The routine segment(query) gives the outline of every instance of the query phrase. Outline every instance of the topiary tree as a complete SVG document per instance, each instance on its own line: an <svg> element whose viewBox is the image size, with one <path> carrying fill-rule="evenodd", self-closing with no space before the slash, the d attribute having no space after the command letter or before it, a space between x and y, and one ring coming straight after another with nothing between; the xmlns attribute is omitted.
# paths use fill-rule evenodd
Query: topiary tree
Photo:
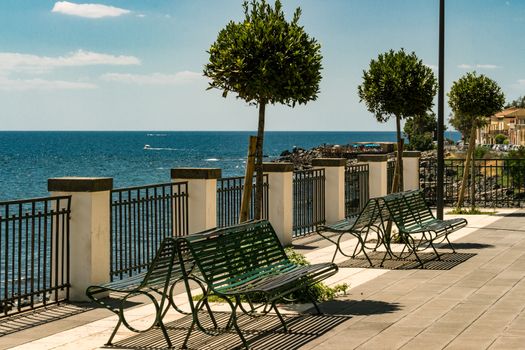
<svg viewBox="0 0 525 350"><path fill-rule="evenodd" d="M404 133L408 139L408 148L412 150L425 151L433 149L434 136L437 131L437 122L435 114L432 111L423 115L410 117L406 121L403 130Z"/></svg>
<svg viewBox="0 0 525 350"><path fill-rule="evenodd" d="M286 21L280 0L276 0L273 7L264 0L254 0L249 4L244 1L243 6L245 18L242 22L230 22L220 31L216 40L209 49L209 60L204 69L204 75L211 79L208 89L216 88L223 91L223 98L231 91L250 104L258 106L259 112L256 151L256 179L255 218L260 220L261 210L263 177L262 168L264 138L265 110L267 104L283 104L293 107L297 104L304 104L317 98L321 76L321 60L320 45L315 39L310 37L299 24L301 9L297 8L290 23Z"/></svg>
<svg viewBox="0 0 525 350"><path fill-rule="evenodd" d="M452 111L453 115L449 122L464 135L465 141L469 143L464 168L463 177L457 204L456 211L460 211L463 204L466 185L470 169L470 163L475 148L476 130L484 125L488 122L488 118L502 109L505 101L504 95L497 83L491 79L483 75L477 75L476 72L469 72L458 80L454 82L448 95L449 99L449 105ZM475 191L471 191L473 197Z"/></svg>
<svg viewBox="0 0 525 350"><path fill-rule="evenodd" d="M497 145L498 144L504 144L504 141L508 139L507 138L505 135L501 134L497 134L494 138L494 139Z"/></svg>
<svg viewBox="0 0 525 350"><path fill-rule="evenodd" d="M431 69L422 62L414 53L408 54L402 49L396 52L392 50L379 55L377 59L371 60L369 69L363 72L363 82L358 88L359 100L365 102L368 110L373 113L379 122L385 122L393 116L396 120L397 142L397 159L394 178L392 186L392 192L397 192L400 187L402 168L402 162L403 140L401 136L401 119L417 116L425 115L433 105L433 99L436 93L437 85L435 77Z"/></svg>

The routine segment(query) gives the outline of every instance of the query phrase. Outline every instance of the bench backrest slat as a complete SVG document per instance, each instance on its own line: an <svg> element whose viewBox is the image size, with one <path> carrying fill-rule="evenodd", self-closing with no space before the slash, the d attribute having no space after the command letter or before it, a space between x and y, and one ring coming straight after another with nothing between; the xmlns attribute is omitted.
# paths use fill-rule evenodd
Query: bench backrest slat
<svg viewBox="0 0 525 350"><path fill-rule="evenodd" d="M386 205L389 211L391 219L393 220L400 229L410 230L435 220L435 218L425 201L420 191L407 191L409 192L396 193L385 196L384 199Z"/></svg>
<svg viewBox="0 0 525 350"><path fill-rule="evenodd" d="M358 231L366 227L373 225L378 221L381 220L381 214L380 207L376 199L372 198L373 199L369 199L365 206L361 211L352 229Z"/></svg>
<svg viewBox="0 0 525 350"><path fill-rule="evenodd" d="M192 235L184 238L199 269L207 284L215 288L225 284L231 285L246 276L253 275L260 271L268 272L268 268L286 265L290 263L275 232L268 221L257 221L217 230L209 233Z"/></svg>
<svg viewBox="0 0 525 350"><path fill-rule="evenodd" d="M154 258L148 268L147 274L141 284L143 286L156 284L156 285L164 283L171 274L174 267L175 260L177 255L176 250L176 241L171 238L165 238L161 243Z"/></svg>

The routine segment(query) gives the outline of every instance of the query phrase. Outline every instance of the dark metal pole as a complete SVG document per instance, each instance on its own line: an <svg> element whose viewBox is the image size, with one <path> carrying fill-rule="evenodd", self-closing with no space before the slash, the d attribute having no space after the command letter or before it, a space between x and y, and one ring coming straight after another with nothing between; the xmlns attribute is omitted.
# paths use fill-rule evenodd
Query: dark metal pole
<svg viewBox="0 0 525 350"><path fill-rule="evenodd" d="M439 25L439 60L438 83L439 84L438 91L438 103L437 138L437 180L436 193L437 215L437 219L443 219L444 195L444 61L445 14L445 0L440 0Z"/></svg>

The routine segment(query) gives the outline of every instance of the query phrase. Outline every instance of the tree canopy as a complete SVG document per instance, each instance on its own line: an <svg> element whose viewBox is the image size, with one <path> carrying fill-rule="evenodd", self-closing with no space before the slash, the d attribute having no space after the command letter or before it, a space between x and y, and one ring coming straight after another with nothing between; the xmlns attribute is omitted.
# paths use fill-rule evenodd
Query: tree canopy
<svg viewBox="0 0 525 350"><path fill-rule="evenodd" d="M433 148L434 135L437 133L437 120L435 115L432 111L421 116L416 116L407 118L403 130L409 141L408 148L412 150L426 151Z"/></svg>
<svg viewBox="0 0 525 350"><path fill-rule="evenodd" d="M458 80L454 82L448 95L449 99L449 105L452 110L453 115L449 122L466 137L471 134L472 127L477 128L484 126L488 121L489 117L502 110L505 101L505 97L498 84L493 80L482 74L478 75L474 72L469 72Z"/></svg>
<svg viewBox="0 0 525 350"><path fill-rule="evenodd" d="M317 98L321 78L322 60L319 43L308 35L299 24L301 9L297 8L291 21L287 23L280 0L276 0L274 7L264 1L243 2L245 18L242 22L230 22L220 31L216 40L209 49L209 60L204 69L204 75L210 78L209 88L221 89L225 98L230 91L236 93L238 97L250 103L258 104L262 101L272 104L278 103L293 106L297 103L304 104Z"/></svg>
<svg viewBox="0 0 525 350"><path fill-rule="evenodd" d="M363 82L358 88L359 99L365 102L368 110L373 113L378 121L385 122L393 115L402 119L407 117L424 115L433 105L433 99L437 90L436 78L430 67L424 65L414 52L408 54L402 49L396 52L392 50L379 55L377 59L371 61L368 70L363 72Z"/></svg>

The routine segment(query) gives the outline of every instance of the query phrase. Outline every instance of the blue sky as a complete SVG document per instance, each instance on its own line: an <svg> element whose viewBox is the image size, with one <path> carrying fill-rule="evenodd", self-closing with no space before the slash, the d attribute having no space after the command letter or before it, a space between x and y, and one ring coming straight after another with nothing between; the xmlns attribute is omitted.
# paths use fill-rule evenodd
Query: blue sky
<svg viewBox="0 0 525 350"><path fill-rule="evenodd" d="M208 57L206 51L228 20L242 20L242 0L159 0L137 1L115 0L60 1L36 0L1 0L0 5L0 130L256 130L257 110L231 95L225 99L216 91L206 91L207 81L201 75ZM357 97L357 88L371 59L389 49L413 51L437 73L438 55L438 0L282 0L287 14L291 15L298 5L303 11L301 22L308 33L320 42L323 56L321 91L318 100L295 108L272 106L267 109L267 130L324 130L347 131L394 130L394 123L378 124ZM525 0L448 0L446 10L446 92L457 78L474 69L496 80L510 100L525 94Z"/></svg>

